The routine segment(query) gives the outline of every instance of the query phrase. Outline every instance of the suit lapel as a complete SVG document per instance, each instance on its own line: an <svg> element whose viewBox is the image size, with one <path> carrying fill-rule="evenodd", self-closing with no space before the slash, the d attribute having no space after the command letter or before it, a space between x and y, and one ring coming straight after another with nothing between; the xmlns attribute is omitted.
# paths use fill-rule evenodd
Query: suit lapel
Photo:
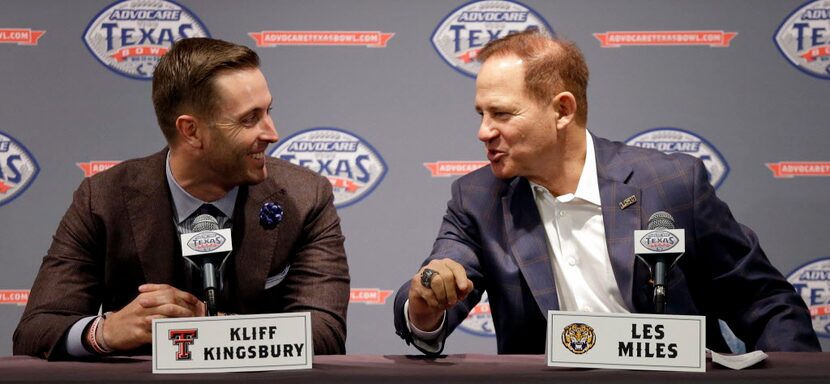
<svg viewBox="0 0 830 384"><path fill-rule="evenodd" d="M262 205L267 202L281 203L284 207L285 190L275 182L275 178L271 176L261 183L254 186L241 187L235 210L232 233L234 250L231 256L236 270L237 297L254 297L264 290L265 281L270 270L277 248L279 226L272 229L267 229L260 225L258 216ZM268 173L276 171L270 168Z"/></svg>
<svg viewBox="0 0 830 384"><path fill-rule="evenodd" d="M598 138L594 138L598 172L598 179L607 247L613 271L623 299L628 309L634 313L635 307L632 300L635 257L633 250L633 231L641 228L641 189L627 184L633 172L632 167L619 156L618 148L609 141Z"/></svg>
<svg viewBox="0 0 830 384"><path fill-rule="evenodd" d="M547 310L555 310L559 308L555 284L544 227L541 224L541 219L537 208L535 204L529 182L523 178L515 178L510 184L507 195L502 198L507 239L512 253L541 311L547 316Z"/></svg>
<svg viewBox="0 0 830 384"><path fill-rule="evenodd" d="M176 275L177 259L181 258L177 230L173 221L173 213L165 173L165 162L167 149L147 158L146 162L135 168L135 173L130 175L131 179L124 188L124 198L129 224L135 243L135 247L146 282L155 283L181 281Z"/></svg>

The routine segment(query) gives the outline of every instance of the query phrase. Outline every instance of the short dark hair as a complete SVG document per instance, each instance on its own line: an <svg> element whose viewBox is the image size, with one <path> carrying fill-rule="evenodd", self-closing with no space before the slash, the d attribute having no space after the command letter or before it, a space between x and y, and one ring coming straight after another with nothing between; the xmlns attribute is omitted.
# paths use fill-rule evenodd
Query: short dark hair
<svg viewBox="0 0 830 384"><path fill-rule="evenodd" d="M177 41L160 60L153 74L152 91L152 98L159 126L168 142L172 142L176 135L175 121L182 113L194 113L210 119L217 99L212 81L220 71L258 68L260 63L258 55L248 47L210 38L189 38Z"/></svg>
<svg viewBox="0 0 830 384"><path fill-rule="evenodd" d="M589 77L589 71L583 55L579 48L572 42L557 38L548 36L536 29L529 29L522 32L510 34L500 39L490 41L478 53L477 59L483 63L489 58L495 56L516 55L525 62L525 87L530 96L539 102L546 104L550 103L555 95L564 91L569 91L574 95L577 105L576 121L584 125L587 121L588 104L587 99L587 89Z"/></svg>

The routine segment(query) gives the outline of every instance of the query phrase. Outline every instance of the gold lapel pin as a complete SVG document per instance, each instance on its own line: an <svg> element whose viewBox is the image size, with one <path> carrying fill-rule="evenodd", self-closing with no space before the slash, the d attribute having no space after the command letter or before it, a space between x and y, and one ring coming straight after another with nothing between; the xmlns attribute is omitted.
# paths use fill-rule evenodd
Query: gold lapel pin
<svg viewBox="0 0 830 384"><path fill-rule="evenodd" d="M631 195L619 203L620 209L622 210L636 203L637 199L635 195Z"/></svg>

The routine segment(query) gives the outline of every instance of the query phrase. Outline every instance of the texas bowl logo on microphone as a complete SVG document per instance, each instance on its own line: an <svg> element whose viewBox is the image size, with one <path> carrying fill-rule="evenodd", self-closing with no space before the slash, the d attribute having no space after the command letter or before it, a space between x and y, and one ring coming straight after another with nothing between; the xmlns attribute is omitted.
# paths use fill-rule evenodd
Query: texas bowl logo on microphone
<svg viewBox="0 0 830 384"><path fill-rule="evenodd" d="M310 169L328 178L333 188L335 206L340 209L356 203L371 193L382 181L387 171L387 165L379 153L370 143L353 133L337 128L319 127L300 131L283 140L269 155Z"/></svg>
<svg viewBox="0 0 830 384"><path fill-rule="evenodd" d="M773 37L774 42L783 56L795 67L806 74L830 81L830 36L827 32L830 28L830 0L817 0L806 3L786 17Z"/></svg>
<svg viewBox="0 0 830 384"><path fill-rule="evenodd" d="M440 22L433 33L431 40L433 46L444 61L460 73L475 78L480 68L480 64L476 59L479 50L489 41L503 37L513 32L518 32L533 28L541 30L553 35L553 30L547 22L534 10L520 3L513 1L472 1L461 6L450 13L445 19Z"/></svg>
<svg viewBox="0 0 830 384"><path fill-rule="evenodd" d="M467 318L459 325L459 329L468 333L478 336L495 337L496 335L490 308L488 293L485 291L482 296L480 301L468 314Z"/></svg>
<svg viewBox="0 0 830 384"><path fill-rule="evenodd" d="M225 237L218 233L210 231L206 231L204 232L200 232L196 234L187 241L187 246L191 249L197 252L208 253L220 248L226 241Z"/></svg>
<svg viewBox="0 0 830 384"><path fill-rule="evenodd" d="M656 149L667 154L676 153L683 153L694 156L702 160L709 174L709 180L715 189L719 187L729 173L729 167L724 157L712 144L697 134L682 129L667 127L663 127L644 131L626 140L626 144L644 148Z"/></svg>
<svg viewBox="0 0 830 384"><path fill-rule="evenodd" d="M654 252L663 252L672 249L679 241L678 237L666 230L655 230L648 233L640 239L640 242L645 248Z"/></svg>
<svg viewBox="0 0 830 384"><path fill-rule="evenodd" d="M792 284L808 306L811 316L814 330L819 337L830 338L830 257L811 261L795 269L786 279Z"/></svg>
<svg viewBox="0 0 830 384"><path fill-rule="evenodd" d="M0 206L7 204L25 192L35 179L39 172L39 166L33 155L29 152L27 148L11 136L0 131Z"/></svg>
<svg viewBox="0 0 830 384"><path fill-rule="evenodd" d="M150 80L160 58L176 40L193 37L209 37L209 33L198 17L186 8L171 0L124 0L112 4L100 12L91 20L84 33L83 38L88 49L99 62L116 73L133 79Z"/></svg>

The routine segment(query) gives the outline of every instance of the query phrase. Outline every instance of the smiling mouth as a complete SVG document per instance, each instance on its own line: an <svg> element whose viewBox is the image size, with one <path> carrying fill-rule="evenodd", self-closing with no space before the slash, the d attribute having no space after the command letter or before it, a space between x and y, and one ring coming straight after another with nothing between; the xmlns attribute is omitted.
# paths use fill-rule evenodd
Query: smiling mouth
<svg viewBox="0 0 830 384"><path fill-rule="evenodd" d="M487 155L488 160L492 163L493 162L497 162L501 160L506 154L507 153L503 152L492 150L488 150Z"/></svg>
<svg viewBox="0 0 830 384"><path fill-rule="evenodd" d="M257 152L259 153L255 153L248 155L251 157L256 160L259 160L264 159L264 152Z"/></svg>

